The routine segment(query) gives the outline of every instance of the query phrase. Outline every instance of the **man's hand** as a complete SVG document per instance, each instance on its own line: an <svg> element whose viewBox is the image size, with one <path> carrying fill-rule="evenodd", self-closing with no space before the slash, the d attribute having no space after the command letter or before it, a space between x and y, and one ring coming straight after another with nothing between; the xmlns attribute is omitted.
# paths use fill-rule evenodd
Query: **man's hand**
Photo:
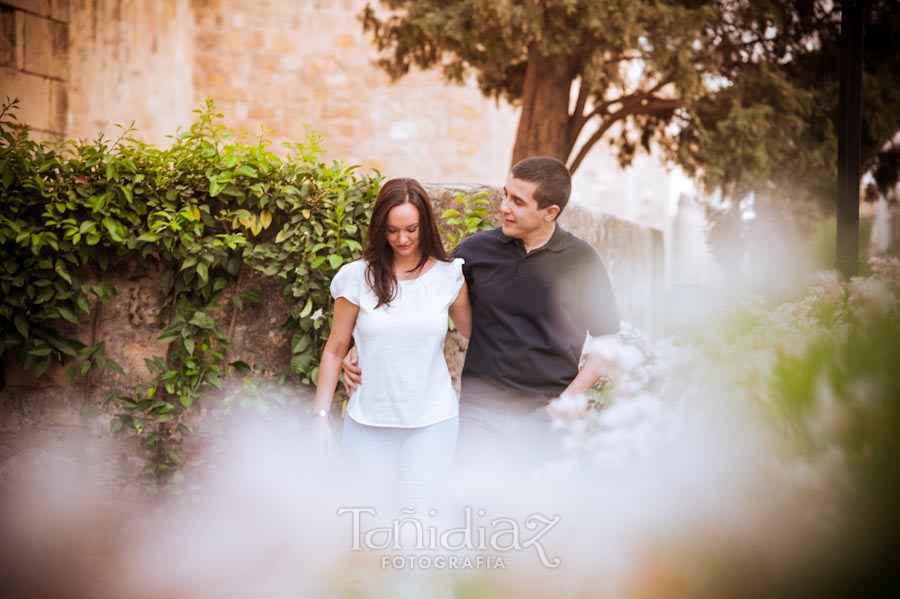
<svg viewBox="0 0 900 599"><path fill-rule="evenodd" d="M344 378L343 381L344 387L348 394L353 392L362 382L362 371L358 363L358 352L355 346L347 353L342 362L342 366Z"/></svg>
<svg viewBox="0 0 900 599"><path fill-rule="evenodd" d="M582 394L572 395L564 393L549 403L545 409L552 419L571 420L580 416L586 413L588 404L588 399L586 394Z"/></svg>

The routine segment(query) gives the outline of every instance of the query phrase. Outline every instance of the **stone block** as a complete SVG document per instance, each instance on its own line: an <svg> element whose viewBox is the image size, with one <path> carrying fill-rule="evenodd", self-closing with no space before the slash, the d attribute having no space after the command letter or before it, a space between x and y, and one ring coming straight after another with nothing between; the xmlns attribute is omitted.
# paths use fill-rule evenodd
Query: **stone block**
<svg viewBox="0 0 900 599"><path fill-rule="evenodd" d="M29 131L29 138L34 141L39 143L44 142L58 142L63 136L59 133L35 129Z"/></svg>
<svg viewBox="0 0 900 599"><path fill-rule="evenodd" d="M16 46L17 42L16 21L15 11L4 6L0 6L0 66L15 67L16 59Z"/></svg>
<svg viewBox="0 0 900 599"><path fill-rule="evenodd" d="M14 15L15 21L15 34L16 38L15 57L15 68L18 70L24 70L25 27L25 21L26 13L19 11L15 11Z"/></svg>
<svg viewBox="0 0 900 599"><path fill-rule="evenodd" d="M36 387L26 388L7 388L0 392L0 404L4 413L1 419L4 430L25 430L41 427L78 425L81 420L81 414L84 403L84 391L79 388Z"/></svg>
<svg viewBox="0 0 900 599"><path fill-rule="evenodd" d="M3 0L3 3L9 6L23 10L32 13L46 17L50 17L52 13L51 7L52 3L51 0Z"/></svg>
<svg viewBox="0 0 900 599"><path fill-rule="evenodd" d="M15 71L11 69L0 67L0 87L4 100L6 96L19 99L20 103L17 117L20 123L25 124L35 129L50 130L50 80L40 76Z"/></svg>
<svg viewBox="0 0 900 599"><path fill-rule="evenodd" d="M50 82L49 113L49 130L61 134L65 134L68 108L68 98L66 83L54 80Z"/></svg>
<svg viewBox="0 0 900 599"><path fill-rule="evenodd" d="M29 14L25 18L25 40L24 63L25 70L29 72L62 79L66 79L68 71L68 56L67 25Z"/></svg>
<svg viewBox="0 0 900 599"><path fill-rule="evenodd" d="M50 15L53 19L65 22L69 22L69 0L51 0L51 13Z"/></svg>

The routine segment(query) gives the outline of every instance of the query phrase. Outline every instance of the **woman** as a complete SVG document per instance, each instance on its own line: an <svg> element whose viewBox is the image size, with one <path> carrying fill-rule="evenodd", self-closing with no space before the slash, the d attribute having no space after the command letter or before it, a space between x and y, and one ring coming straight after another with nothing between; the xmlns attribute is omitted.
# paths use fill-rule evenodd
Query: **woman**
<svg viewBox="0 0 900 599"><path fill-rule="evenodd" d="M319 447L330 454L331 436L328 418L343 359L353 338L358 349L360 364L366 374L364 382L351 394L343 427L342 445L345 461L367 490L384 495L398 491L401 505L428 506L441 479L451 468L458 429L458 398L452 386L443 352L448 313L458 330L467 338L471 331L471 309L462 269L463 259L450 260L444 250L425 189L414 179L387 180L375 201L362 259L343 266L332 281L331 292L335 300L333 325L320 362L315 402L315 436Z"/></svg>

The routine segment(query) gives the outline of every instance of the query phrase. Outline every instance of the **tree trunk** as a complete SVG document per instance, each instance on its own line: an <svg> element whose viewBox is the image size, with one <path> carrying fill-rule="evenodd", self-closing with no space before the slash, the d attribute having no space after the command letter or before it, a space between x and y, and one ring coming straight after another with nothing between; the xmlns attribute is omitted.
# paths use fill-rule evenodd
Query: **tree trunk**
<svg viewBox="0 0 900 599"><path fill-rule="evenodd" d="M573 57L567 56L542 56L535 52L530 52L522 94L522 109L512 156L513 165L522 159L533 156L542 155L555 157L565 163L572 148L567 132L570 89L575 72Z"/></svg>

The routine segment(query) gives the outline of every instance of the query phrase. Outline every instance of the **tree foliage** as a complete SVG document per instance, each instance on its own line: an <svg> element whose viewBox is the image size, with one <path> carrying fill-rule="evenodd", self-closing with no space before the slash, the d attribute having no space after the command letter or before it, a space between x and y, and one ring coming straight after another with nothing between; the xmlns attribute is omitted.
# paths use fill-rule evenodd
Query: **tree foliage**
<svg viewBox="0 0 900 599"><path fill-rule="evenodd" d="M512 161L534 154L554 155L576 170L596 143L608 139L623 166L629 164L638 149L659 148L665 157L702 176L710 186L725 186L739 192L790 184L789 189L832 195L835 168L838 58L840 5L826 1L674 0L541 0L380 0L381 8L368 4L360 17L382 55L378 64L396 79L415 67L440 70L447 81L461 83L473 74L484 95L522 106ZM879 151L900 127L900 93L896 76L898 69L896 0L873 0L868 4L864 104L864 167L872 167Z"/></svg>

